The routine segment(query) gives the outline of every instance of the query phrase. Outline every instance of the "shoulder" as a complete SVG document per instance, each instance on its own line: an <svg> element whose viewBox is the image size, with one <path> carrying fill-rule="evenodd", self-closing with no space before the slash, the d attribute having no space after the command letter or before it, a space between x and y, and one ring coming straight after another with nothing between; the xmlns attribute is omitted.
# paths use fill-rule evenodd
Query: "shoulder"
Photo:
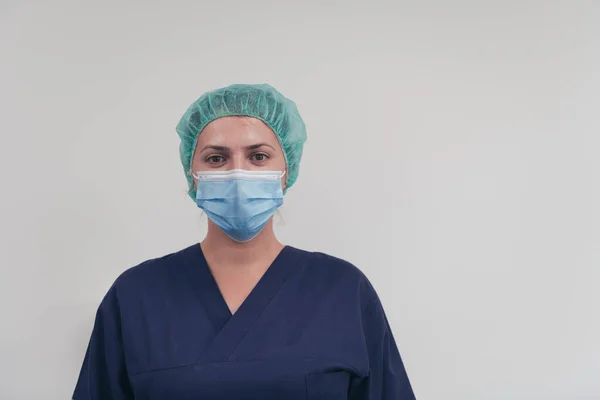
<svg viewBox="0 0 600 400"><path fill-rule="evenodd" d="M156 289L171 285L175 282L186 281L186 274L184 267L188 261L199 248L199 245L193 245L184 249L159 257L147 260L135 266L128 268L117 277L111 289L118 294L136 292L143 290Z"/></svg>
<svg viewBox="0 0 600 400"><path fill-rule="evenodd" d="M363 280L367 278L360 269L352 263L346 260L329 254L318 252L310 252L310 261L309 263L310 267L322 272L322 273L333 274L358 280Z"/></svg>
<svg viewBox="0 0 600 400"><path fill-rule="evenodd" d="M343 259L323 253L315 252L311 253L312 262L308 262L312 277L317 276L321 279L325 276L330 276L332 284L344 287L352 292L346 290L347 297L345 298L348 302L354 295L358 300L364 320L367 325L371 324L380 326L387 327L387 321L382 303L374 286L362 270L353 264Z"/></svg>
<svg viewBox="0 0 600 400"><path fill-rule="evenodd" d="M307 254L308 263L306 263L305 270L310 277L320 281L327 281L337 287L342 287L350 291L353 296L358 296L365 307L374 300L378 300L377 294L372 284L363 271L357 266L351 262L333 255L320 252L313 252L301 251Z"/></svg>

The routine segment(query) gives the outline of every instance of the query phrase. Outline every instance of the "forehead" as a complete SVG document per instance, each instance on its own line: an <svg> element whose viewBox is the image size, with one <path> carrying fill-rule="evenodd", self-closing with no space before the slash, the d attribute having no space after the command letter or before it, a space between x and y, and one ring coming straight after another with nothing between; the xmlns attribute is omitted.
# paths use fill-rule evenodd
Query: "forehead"
<svg viewBox="0 0 600 400"><path fill-rule="evenodd" d="M229 147L232 148L249 146L258 143L265 143L278 146L279 143L275 134L264 122L258 119L250 117L244 117L230 116L216 119L207 125L202 131L198 138L197 145L197 149L209 145Z"/></svg>

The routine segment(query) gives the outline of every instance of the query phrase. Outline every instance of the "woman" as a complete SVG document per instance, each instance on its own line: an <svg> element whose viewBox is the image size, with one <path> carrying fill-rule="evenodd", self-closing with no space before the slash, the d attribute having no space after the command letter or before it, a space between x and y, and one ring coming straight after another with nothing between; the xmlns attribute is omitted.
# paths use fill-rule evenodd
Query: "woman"
<svg viewBox="0 0 600 400"><path fill-rule="evenodd" d="M176 128L181 140L180 156L189 183L189 194L208 217L208 231L205 241L164 257L148 261L126 271L116 280L99 307L93 332L74 395L75 400L145 399L150 400L209 399L256 399L399 400L415 398L379 299L369 281L358 269L346 262L320 253L311 253L281 244L273 233L272 216L283 201L283 195L296 180L306 133L304 124L294 104L268 85L234 85L204 94L186 112Z"/></svg>

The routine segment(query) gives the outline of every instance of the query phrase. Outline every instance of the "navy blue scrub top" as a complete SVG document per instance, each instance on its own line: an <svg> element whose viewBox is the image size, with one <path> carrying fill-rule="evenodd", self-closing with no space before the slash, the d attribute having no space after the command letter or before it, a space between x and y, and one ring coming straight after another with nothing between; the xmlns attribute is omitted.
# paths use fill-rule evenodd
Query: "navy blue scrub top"
<svg viewBox="0 0 600 400"><path fill-rule="evenodd" d="M98 309L93 331L73 397L77 400L120 400L124 399L157 400L209 399L220 400L317 400L407 400L415 398L382 306L373 287L359 270L345 261L319 253L311 253L288 246L284 248L237 311L232 315L210 271L199 243L181 251L143 263L124 272L113 284Z"/></svg>

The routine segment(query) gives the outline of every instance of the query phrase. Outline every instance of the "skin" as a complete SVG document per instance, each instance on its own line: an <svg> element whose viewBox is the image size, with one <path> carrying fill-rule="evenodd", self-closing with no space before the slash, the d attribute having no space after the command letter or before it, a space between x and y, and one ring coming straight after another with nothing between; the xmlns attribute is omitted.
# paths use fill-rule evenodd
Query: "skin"
<svg viewBox="0 0 600 400"><path fill-rule="evenodd" d="M258 119L247 117L224 117L213 121L205 127L199 136L192 162L192 172L237 169L255 170L286 171L285 157L275 134L268 126ZM235 242L224 233L212 221L208 220L208 233L201 246L211 271L224 299L233 315L237 310L284 247L275 236L272 219L254 239L244 243ZM282 180L282 187L285 188L286 181L285 174Z"/></svg>

